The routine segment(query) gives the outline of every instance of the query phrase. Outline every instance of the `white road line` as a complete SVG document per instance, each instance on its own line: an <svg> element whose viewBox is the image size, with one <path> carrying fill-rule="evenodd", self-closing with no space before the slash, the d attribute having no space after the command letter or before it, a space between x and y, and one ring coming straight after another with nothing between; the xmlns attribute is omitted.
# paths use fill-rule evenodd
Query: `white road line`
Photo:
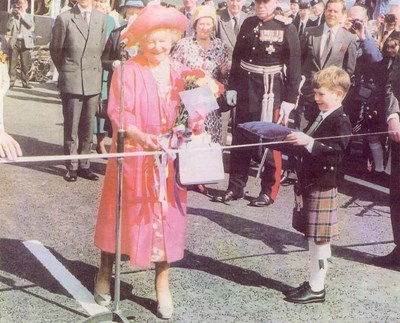
<svg viewBox="0 0 400 323"><path fill-rule="evenodd" d="M389 195L390 191L388 188L375 184L371 183L366 181L352 176L346 175L345 174L344 179L350 182L358 184L375 190L378 191L379 191Z"/></svg>
<svg viewBox="0 0 400 323"><path fill-rule="evenodd" d="M53 254L38 241L31 240L22 242L30 251L42 264L50 273L76 300L88 312L90 316L101 313L110 311L106 308L98 305L94 302L93 296L86 287L83 286L80 281L75 278L53 255Z"/></svg>

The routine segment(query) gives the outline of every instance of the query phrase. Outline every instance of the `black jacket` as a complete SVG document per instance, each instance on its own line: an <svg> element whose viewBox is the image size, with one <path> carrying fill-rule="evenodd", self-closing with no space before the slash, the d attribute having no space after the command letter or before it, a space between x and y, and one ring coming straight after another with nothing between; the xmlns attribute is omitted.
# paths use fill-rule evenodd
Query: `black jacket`
<svg viewBox="0 0 400 323"><path fill-rule="evenodd" d="M349 118L344 112L342 106L324 119L312 136L315 139L311 154L304 147L298 174L302 189L306 189L313 185L317 185L320 189L329 189L337 186L338 167L343 157L345 151L350 141L351 130L352 130ZM305 133L313 122L313 119L304 130Z"/></svg>

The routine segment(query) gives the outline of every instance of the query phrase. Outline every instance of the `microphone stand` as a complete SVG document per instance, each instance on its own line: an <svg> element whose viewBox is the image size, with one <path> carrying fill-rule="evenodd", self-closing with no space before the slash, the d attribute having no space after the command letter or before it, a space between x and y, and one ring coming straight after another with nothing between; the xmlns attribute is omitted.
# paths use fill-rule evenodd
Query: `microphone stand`
<svg viewBox="0 0 400 323"><path fill-rule="evenodd" d="M121 228L122 206L122 187L123 161L124 157L117 157L117 189L116 196L117 200L116 207L116 219L115 264L115 281L113 310L110 312L100 313L90 317L81 323L94 323L108 321L126 323L132 322L127 318L134 318L133 313L126 313L124 314L120 308L120 287L121 253ZM124 80L125 78L124 73L125 63L127 56L125 49L126 44L124 42L120 42L121 61L120 68L121 69L120 76L120 87L119 126L117 138L117 153L124 153L124 143L125 131L123 127L123 123L124 119L123 115L124 93Z"/></svg>

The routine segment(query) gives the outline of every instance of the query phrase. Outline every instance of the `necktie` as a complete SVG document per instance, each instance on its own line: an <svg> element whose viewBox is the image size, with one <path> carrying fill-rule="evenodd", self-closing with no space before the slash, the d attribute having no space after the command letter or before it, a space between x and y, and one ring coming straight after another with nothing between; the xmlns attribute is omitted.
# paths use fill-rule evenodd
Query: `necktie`
<svg viewBox="0 0 400 323"><path fill-rule="evenodd" d="M237 17L233 17L234 23L234 30L235 36L237 36L239 32L239 26L238 19Z"/></svg>
<svg viewBox="0 0 400 323"><path fill-rule="evenodd" d="M393 62L393 60L394 59L390 58L387 66L387 70L391 70L390 69Z"/></svg>
<svg viewBox="0 0 400 323"><path fill-rule="evenodd" d="M321 65L322 68L324 66L327 58L332 48L332 41L331 30L328 30L327 37L324 48L323 49L320 59Z"/></svg>
<svg viewBox="0 0 400 323"><path fill-rule="evenodd" d="M322 121L323 119L321 113L315 120L308 130L307 130L306 134L311 136L315 131L318 127Z"/></svg>
<svg viewBox="0 0 400 323"><path fill-rule="evenodd" d="M87 11L83 11L82 13L84 21L85 21L88 26L89 24L89 20L88 13Z"/></svg>
<svg viewBox="0 0 400 323"><path fill-rule="evenodd" d="M299 31L299 33L298 33L300 37L303 33L304 31L304 24L302 21L300 24Z"/></svg>

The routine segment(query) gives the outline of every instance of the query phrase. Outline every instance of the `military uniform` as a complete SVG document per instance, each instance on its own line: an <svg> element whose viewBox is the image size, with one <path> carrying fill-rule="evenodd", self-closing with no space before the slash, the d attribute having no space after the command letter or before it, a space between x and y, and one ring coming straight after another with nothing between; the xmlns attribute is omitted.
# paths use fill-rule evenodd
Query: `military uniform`
<svg viewBox="0 0 400 323"><path fill-rule="evenodd" d="M249 17L243 23L233 52L232 65L227 89L237 91L237 102L235 128L238 124L251 121L277 121L279 114L279 108L282 102L296 103L301 74L300 47L296 29L291 23L291 19L279 15L267 21L262 21L256 16ZM229 188L237 197L242 194L248 178L248 171L252 153L251 149L233 149L231 153ZM270 150L262 177L261 192L266 194L274 200L278 192L281 168L281 157L279 152ZM234 131L233 140L233 145L239 145L249 143L240 131Z"/></svg>

